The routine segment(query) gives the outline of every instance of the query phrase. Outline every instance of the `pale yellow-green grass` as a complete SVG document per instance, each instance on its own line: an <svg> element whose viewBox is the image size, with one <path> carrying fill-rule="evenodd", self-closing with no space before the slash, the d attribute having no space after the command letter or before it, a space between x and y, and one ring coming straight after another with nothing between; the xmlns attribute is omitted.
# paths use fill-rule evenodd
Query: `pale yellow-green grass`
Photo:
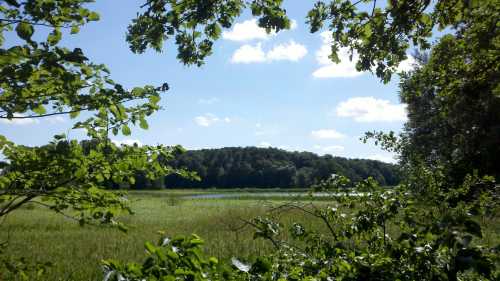
<svg viewBox="0 0 500 281"><path fill-rule="evenodd" d="M143 246L145 241L157 241L160 237L157 231L162 230L169 236L197 234L206 241L205 248L208 254L223 260L235 256L245 259L263 254L271 250L271 244L266 241L253 239L254 229L248 226L241 229L244 220L249 220L257 216L267 214L271 205L281 204L275 201L224 199L185 199L171 194L150 192L130 194L132 209L136 214L121 218L131 229L125 234L115 229L90 226L81 227L75 222L43 208L35 206L17 210L7 217L1 226L0 241L8 241L7 255L18 257L24 256L31 260L50 261L55 264L50 270L47 280L100 280L102 276L101 259L115 259L140 262L144 257L144 250ZM285 223L294 220L307 221L304 214L293 212L281 218Z"/></svg>
<svg viewBox="0 0 500 281"><path fill-rule="evenodd" d="M254 229L248 226L241 229L244 220L250 220L255 217L263 215L272 216L283 224L285 229L294 221L302 222L308 228L325 227L317 220L300 211L270 212L271 208L284 204L284 199L275 198L213 199L184 199L185 195L204 194L211 191L183 190L185 191L163 191L133 192L129 194L134 215L120 218L131 228L126 234L112 228L88 226L81 227L75 222L41 207L31 206L17 210L8 216L0 226L0 242L8 241L5 256L25 257L33 261L49 261L55 264L42 280L102 280L101 259L116 259L124 261L142 261L145 255L143 246L145 241L156 241L161 238L157 231L162 230L169 236L197 234L205 240L205 252L222 260L227 260L233 257L248 259L270 252L273 246L267 241L253 239ZM485 226L483 240L489 247L500 243L500 226L498 216L493 219L488 219L480 222ZM332 203L322 197L315 205L324 205ZM398 232L395 228L389 232Z"/></svg>

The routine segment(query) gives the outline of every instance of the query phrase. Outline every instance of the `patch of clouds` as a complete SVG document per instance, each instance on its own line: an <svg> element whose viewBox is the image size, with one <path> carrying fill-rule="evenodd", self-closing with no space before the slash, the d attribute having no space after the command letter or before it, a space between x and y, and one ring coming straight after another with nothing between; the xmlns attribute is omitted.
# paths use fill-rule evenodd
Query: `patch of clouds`
<svg viewBox="0 0 500 281"><path fill-rule="evenodd" d="M397 163L397 161L395 157L390 155L380 154L374 154L369 156L365 159L375 160L387 163L391 163L393 164Z"/></svg>
<svg viewBox="0 0 500 281"><path fill-rule="evenodd" d="M313 147L315 151L319 152L321 154L329 154L336 155L339 153L340 153L344 152L345 148L344 146L336 145L323 146L321 145L314 145Z"/></svg>
<svg viewBox="0 0 500 281"><path fill-rule="evenodd" d="M327 31L325 31L320 34L322 40L322 44L320 48L316 53L316 59L320 67L312 73L313 77L318 78L351 78L359 76L364 73L356 71L356 63L359 58L358 54L355 51L352 55L352 61L349 48L345 47L339 49L337 53L340 60L338 64L332 61L329 57L331 53L331 47L333 40L331 33Z"/></svg>
<svg viewBox="0 0 500 281"><path fill-rule="evenodd" d="M316 139L342 139L346 137L347 136L333 129L318 129L320 130L315 130L311 131L311 136Z"/></svg>
<svg viewBox="0 0 500 281"><path fill-rule="evenodd" d="M200 98L198 101L199 104L211 105L220 101L218 98L214 97L209 97L211 98L203 99L205 98Z"/></svg>
<svg viewBox="0 0 500 281"><path fill-rule="evenodd" d="M222 32L222 38L227 40L234 41L248 41L256 39L264 40L276 35L276 32L267 33L265 29L258 26L257 19L252 17L252 19L246 20L240 23L236 23L231 30Z"/></svg>
<svg viewBox="0 0 500 281"><path fill-rule="evenodd" d="M0 119L0 123L6 124L9 125L17 125L21 126L28 125L33 125L38 124L41 122L36 118L20 118L22 117L26 117L26 115L18 113L14 113L13 116L18 118L8 119L3 119L5 118Z"/></svg>
<svg viewBox="0 0 500 281"><path fill-rule="evenodd" d="M273 146L271 145L272 144L266 141L263 141L259 143L258 146L258 147L262 147L265 148Z"/></svg>
<svg viewBox="0 0 500 281"><path fill-rule="evenodd" d="M265 62L266 60L266 55L262 48L262 43L258 43L254 46L246 44L237 49L233 54L231 61L233 63L241 63L245 64L254 63Z"/></svg>
<svg viewBox="0 0 500 281"><path fill-rule="evenodd" d="M143 145L141 141L136 139L126 139L122 140L111 140L115 145L120 146L125 145L130 146L139 145L137 146L141 146Z"/></svg>
<svg viewBox="0 0 500 281"><path fill-rule="evenodd" d="M204 127L209 127L217 123L222 122L228 123L232 122L231 118L228 117L220 118L215 115L211 113L208 113L203 115L195 117L194 120L197 125Z"/></svg>
<svg viewBox="0 0 500 281"><path fill-rule="evenodd" d="M308 53L307 49L303 44L299 44L292 40L291 39L288 43L275 45L266 55L267 61L278 61L282 60L291 61L295 62L303 58Z"/></svg>
<svg viewBox="0 0 500 281"><path fill-rule="evenodd" d="M231 30L223 31L222 38L227 40L241 42L249 41L254 40L266 40L272 37L276 36L276 32L272 30L269 34L265 29L258 26L258 22L256 18L253 18L239 23L234 24ZM290 29L293 30L298 27L297 21L292 19Z"/></svg>
<svg viewBox="0 0 500 281"><path fill-rule="evenodd" d="M320 48L316 53L316 59L320 67L313 72L313 77L318 78L353 78L361 75L365 72L358 72L356 69L356 64L359 59L359 54L355 51L351 52L349 47L342 47L336 52L340 61L339 63L333 62L329 57L331 54L331 47L333 42L332 33L325 31L320 34L323 43ZM400 63L396 71L398 72L407 71L414 69L417 63L414 57L408 54L408 58Z"/></svg>
<svg viewBox="0 0 500 281"><path fill-rule="evenodd" d="M408 55L408 58L400 63L398 67L397 68L397 72L408 72L414 69L418 64L418 63L414 57L410 55Z"/></svg>
<svg viewBox="0 0 500 281"><path fill-rule="evenodd" d="M232 63L241 63L245 64L254 63L260 63L278 61L289 61L296 62L303 58L308 52L305 46L294 41L290 40L288 43L280 44L276 45L270 50L266 52L264 51L260 42L254 45L245 44L236 50L233 54L231 60Z"/></svg>
<svg viewBox="0 0 500 281"><path fill-rule="evenodd" d="M357 122L399 122L406 121L407 119L406 105L391 103L389 100L377 99L373 97L354 97L342 102L337 106L336 111L337 116L352 118Z"/></svg>
<svg viewBox="0 0 500 281"><path fill-rule="evenodd" d="M48 117L47 120L50 124L54 124L65 123L66 121L66 119L61 116L54 116L52 117Z"/></svg>

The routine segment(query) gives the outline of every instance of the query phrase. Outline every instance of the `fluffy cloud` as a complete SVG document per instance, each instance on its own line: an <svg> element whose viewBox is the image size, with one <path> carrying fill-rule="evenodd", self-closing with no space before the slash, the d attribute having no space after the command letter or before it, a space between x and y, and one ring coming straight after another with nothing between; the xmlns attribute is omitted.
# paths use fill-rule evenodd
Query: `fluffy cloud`
<svg viewBox="0 0 500 281"><path fill-rule="evenodd" d="M319 139L341 139L346 137L345 135L333 129L322 129L318 130L315 130L311 132L311 136L314 138Z"/></svg>
<svg viewBox="0 0 500 281"><path fill-rule="evenodd" d="M378 154L374 154L367 157L367 159L375 160L388 163L396 163L397 161L393 156L387 155Z"/></svg>
<svg viewBox="0 0 500 281"><path fill-rule="evenodd" d="M228 117L222 118L222 119L213 114L209 113L207 113L207 114L195 117L194 120L197 125L204 127L209 127L219 122L231 123L229 122L233 121Z"/></svg>
<svg viewBox="0 0 500 281"><path fill-rule="evenodd" d="M297 61L304 57L307 53L307 50L305 46L297 43L292 40L287 43L274 46L267 54L266 57L268 61L280 60Z"/></svg>
<svg viewBox="0 0 500 281"><path fill-rule="evenodd" d="M324 146L320 145L314 145L313 147L314 151L315 151L320 154L329 154L336 155L344 151L345 149L343 146L337 145Z"/></svg>
<svg viewBox="0 0 500 281"><path fill-rule="evenodd" d="M338 56L341 62L337 64L331 61L329 57L331 53L332 36L329 32L325 31L320 34L322 39L323 43L319 50L317 51L316 56L317 61L320 65L320 68L313 72L313 76L317 78L329 78L354 77L358 76L362 74L362 72L358 72L355 67L357 59L359 58L356 52L352 55L352 60L350 60L350 53L348 48L340 48L338 52Z"/></svg>
<svg viewBox="0 0 500 281"><path fill-rule="evenodd" d="M271 143L264 141L263 141L259 143L258 147L271 147Z"/></svg>
<svg viewBox="0 0 500 281"><path fill-rule="evenodd" d="M139 145L137 146L141 146L143 145L140 140L134 139L125 139L123 140L111 140L115 145L120 146L124 145L133 146L135 144Z"/></svg>
<svg viewBox="0 0 500 281"><path fill-rule="evenodd" d="M262 44L258 43L254 46L246 44L237 49L234 53L231 59L231 63L258 63L276 61L280 61L284 60L296 62L302 58L307 54L307 50L305 46L297 43L292 40L287 43L275 45L273 48L266 53L262 48Z"/></svg>
<svg viewBox="0 0 500 281"><path fill-rule="evenodd" d="M266 60L266 55L264 51L262 49L262 43L258 43L254 46L246 44L237 49L234 53L231 59L232 64L233 63L246 63L244 64L252 63L265 62Z"/></svg>
<svg viewBox="0 0 500 281"><path fill-rule="evenodd" d="M350 78L359 76L364 73L356 71L356 63L360 57L355 50L352 55L352 60L350 59L351 55L349 48L340 48L337 53L341 63L335 64L329 57L331 53L332 37L329 31L325 31L320 34L323 43L319 50L316 53L316 57L317 61L320 66L318 69L313 72L313 76L317 78ZM401 62L397 69L397 72L412 70L417 62L413 56L409 55L407 59Z"/></svg>
<svg viewBox="0 0 500 281"><path fill-rule="evenodd" d="M336 111L337 116L342 117L349 117L358 122L389 122L406 121L407 117L406 109L406 105L402 104L394 104L387 100L379 99L372 97L354 97L342 102L337 106Z"/></svg>
<svg viewBox="0 0 500 281"><path fill-rule="evenodd" d="M407 72L413 70L417 64L417 62L415 58L413 56L409 55L408 54L408 58L400 63L397 69L397 72Z"/></svg>
<svg viewBox="0 0 500 281"><path fill-rule="evenodd" d="M257 39L258 40L265 40L276 35L276 32L267 33L265 29L258 26L257 19L253 18L240 23L236 23L231 30L222 32L223 39L240 42L253 40ZM292 20L291 25L292 30L297 28L297 22L294 20Z"/></svg>
<svg viewBox="0 0 500 281"><path fill-rule="evenodd" d="M8 119L2 119L4 118L0 119L0 123L1 123L9 125L31 125L38 124L39 122L39 120L34 118L15 118L10 120ZM27 115L16 113L15 112L14 117L24 117Z"/></svg>
<svg viewBox="0 0 500 281"><path fill-rule="evenodd" d="M240 23L236 23L231 30L222 32L223 39L234 41L247 41L255 39L266 39L275 35L274 31L268 34L265 29L258 26L257 19L253 18L254 19L247 20Z"/></svg>
<svg viewBox="0 0 500 281"><path fill-rule="evenodd" d="M204 104L209 105L219 102L219 99L215 97L211 97L211 98L204 99L204 98L199 99L198 102L200 104Z"/></svg>

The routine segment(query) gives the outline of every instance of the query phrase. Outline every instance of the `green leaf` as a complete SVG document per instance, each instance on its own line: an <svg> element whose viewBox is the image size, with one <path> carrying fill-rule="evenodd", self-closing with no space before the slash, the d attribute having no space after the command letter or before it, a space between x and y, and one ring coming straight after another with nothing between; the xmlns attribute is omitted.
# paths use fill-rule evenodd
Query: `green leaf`
<svg viewBox="0 0 500 281"><path fill-rule="evenodd" d="M90 12L87 18L89 22L90 21L98 21L100 18L99 14L98 14L95 12Z"/></svg>
<svg viewBox="0 0 500 281"><path fill-rule="evenodd" d="M47 42L52 46L56 45L61 39L62 38L62 34L59 29L58 27L51 32L47 38Z"/></svg>
<svg viewBox="0 0 500 281"><path fill-rule="evenodd" d="M71 28L70 32L71 34L75 34L79 32L80 31L79 26L75 25L74 24Z"/></svg>
<svg viewBox="0 0 500 281"><path fill-rule="evenodd" d="M24 40L26 41L30 41L33 34L34 33L34 29L32 25L28 23L24 22L20 22L16 27L16 31L18 36Z"/></svg>
<svg viewBox="0 0 500 281"><path fill-rule="evenodd" d="M147 130L149 126L148 125L147 121L143 118L141 118L140 121L139 125L141 126L139 127L145 130Z"/></svg>
<svg viewBox="0 0 500 281"><path fill-rule="evenodd" d="M42 115L46 113L46 110L44 106L43 105L39 105L35 108L31 110L34 110L32 111L39 115Z"/></svg>
<svg viewBox="0 0 500 281"><path fill-rule="evenodd" d="M73 111L75 112L71 112L69 115L71 119L73 119L77 117L79 115L80 111Z"/></svg>
<svg viewBox="0 0 500 281"><path fill-rule="evenodd" d="M129 125L123 125L122 128L122 134L126 136L127 136L131 135L131 131L129 127L127 126Z"/></svg>

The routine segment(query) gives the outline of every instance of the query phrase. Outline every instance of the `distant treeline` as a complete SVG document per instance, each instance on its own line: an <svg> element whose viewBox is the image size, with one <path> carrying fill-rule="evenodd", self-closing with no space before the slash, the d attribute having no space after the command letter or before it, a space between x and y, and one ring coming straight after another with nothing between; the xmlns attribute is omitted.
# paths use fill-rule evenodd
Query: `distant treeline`
<svg viewBox="0 0 500 281"><path fill-rule="evenodd" d="M370 176L374 178L382 185L395 185L399 183L400 179L396 165L373 160L359 159L349 159L341 157L334 157L330 155L321 156L308 152L291 152L275 148L239 147L228 147L230 148L191 150L175 158L171 164L177 168L186 168L192 171L196 171L201 178L201 181L187 180L175 175L171 175L162 180L151 183L143 177L137 178L136 184L137 188L165 186L167 188L208 188L212 187L227 188L240 188L244 187L263 188L281 188L308 187L328 177L333 173L345 175L353 181L359 181Z"/></svg>

